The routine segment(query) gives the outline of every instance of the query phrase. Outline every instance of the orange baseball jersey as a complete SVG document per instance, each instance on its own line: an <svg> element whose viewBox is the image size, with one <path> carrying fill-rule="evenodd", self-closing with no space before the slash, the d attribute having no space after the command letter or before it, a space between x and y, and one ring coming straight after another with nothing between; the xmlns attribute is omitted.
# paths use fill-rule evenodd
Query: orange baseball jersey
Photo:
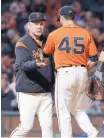
<svg viewBox="0 0 104 138"><path fill-rule="evenodd" d="M57 69L63 66L74 65L83 65L87 66L88 55L89 56L96 56L98 52L94 42L91 36L87 30L76 25L74 26L66 27L64 26L56 30L51 33L50 34L47 40L46 44L44 48L44 53L46 54L50 54L54 52L54 56L55 68Z"/></svg>

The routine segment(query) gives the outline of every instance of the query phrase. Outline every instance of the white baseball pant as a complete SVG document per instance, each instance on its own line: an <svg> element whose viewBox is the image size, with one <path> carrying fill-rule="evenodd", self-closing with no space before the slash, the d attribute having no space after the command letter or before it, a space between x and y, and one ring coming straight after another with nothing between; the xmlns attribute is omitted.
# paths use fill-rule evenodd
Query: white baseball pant
<svg viewBox="0 0 104 138"><path fill-rule="evenodd" d="M34 123L35 115L37 113L39 120L42 131L42 137L44 138L48 137L52 138L53 137L53 133L52 118L52 101L51 94L49 93L29 94L24 93L20 92L18 94L18 103L20 115L20 119L21 123L20 124L12 133L10 137L13 138L24 138L32 128Z"/></svg>
<svg viewBox="0 0 104 138"><path fill-rule="evenodd" d="M75 66L71 67L67 67L58 69L57 76L56 75L55 93L55 101L57 114L59 127L61 134L61 138L68 138L72 137L72 132L71 117L70 113L74 116L78 124L83 131L86 132L89 137L91 136L93 138L92 136L96 134L95 133L97 134L97 131L92 124L89 119L87 115L84 110L86 97L85 92L85 86L88 79L87 70L85 67L77 66L78 67Z"/></svg>

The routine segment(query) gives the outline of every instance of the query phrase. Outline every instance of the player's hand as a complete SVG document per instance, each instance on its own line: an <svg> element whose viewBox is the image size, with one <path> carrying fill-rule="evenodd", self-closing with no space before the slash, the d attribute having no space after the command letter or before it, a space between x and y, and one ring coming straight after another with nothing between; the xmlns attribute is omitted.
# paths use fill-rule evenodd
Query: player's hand
<svg viewBox="0 0 104 138"><path fill-rule="evenodd" d="M44 67L48 65L47 63L38 59L36 59L36 66L39 67Z"/></svg>
<svg viewBox="0 0 104 138"><path fill-rule="evenodd" d="M90 69L94 67L97 63L98 62L93 62L89 60L87 63L87 68Z"/></svg>

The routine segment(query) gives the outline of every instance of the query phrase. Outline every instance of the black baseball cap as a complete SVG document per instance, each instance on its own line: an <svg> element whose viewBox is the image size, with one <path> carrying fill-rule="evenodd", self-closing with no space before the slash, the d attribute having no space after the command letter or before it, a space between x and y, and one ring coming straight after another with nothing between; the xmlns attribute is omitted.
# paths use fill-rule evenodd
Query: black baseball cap
<svg viewBox="0 0 104 138"><path fill-rule="evenodd" d="M63 6L59 11L59 15L57 21L60 21L60 15L63 16L68 16L72 18L70 19L74 19L75 15L75 13L74 9L70 6Z"/></svg>
<svg viewBox="0 0 104 138"><path fill-rule="evenodd" d="M39 12L34 12L30 14L28 18L29 23L30 22L37 21L43 20L41 21L46 21L44 14Z"/></svg>

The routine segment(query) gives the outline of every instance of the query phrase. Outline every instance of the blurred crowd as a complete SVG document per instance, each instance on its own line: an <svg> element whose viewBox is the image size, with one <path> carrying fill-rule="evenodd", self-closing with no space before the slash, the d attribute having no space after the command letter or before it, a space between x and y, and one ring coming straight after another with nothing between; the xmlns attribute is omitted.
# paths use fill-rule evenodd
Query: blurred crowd
<svg viewBox="0 0 104 138"><path fill-rule="evenodd" d="M75 22L80 26L86 28L90 32L93 37L99 52L99 54L101 50L104 45L104 1L102 0L92 0L93 4L89 3L88 4L89 0L80 0L80 2L77 0L25 0L11 0L11 2L9 3L5 3L1 8L2 13L1 20L1 50L2 54L1 67L1 105L2 110L18 110L16 97L15 82L14 61L15 63L15 45L18 39L25 34L25 25L28 21L28 15L32 12L41 12L45 14L47 20L45 32L47 35L51 32L59 27L60 27L60 23L56 21L57 19L58 13L59 7L60 9L63 5L72 4L76 13ZM88 106L88 109L85 109L89 112L100 112L100 113L104 112L104 103L100 102L95 102L91 103L87 102ZM93 6L95 8L90 8Z"/></svg>

